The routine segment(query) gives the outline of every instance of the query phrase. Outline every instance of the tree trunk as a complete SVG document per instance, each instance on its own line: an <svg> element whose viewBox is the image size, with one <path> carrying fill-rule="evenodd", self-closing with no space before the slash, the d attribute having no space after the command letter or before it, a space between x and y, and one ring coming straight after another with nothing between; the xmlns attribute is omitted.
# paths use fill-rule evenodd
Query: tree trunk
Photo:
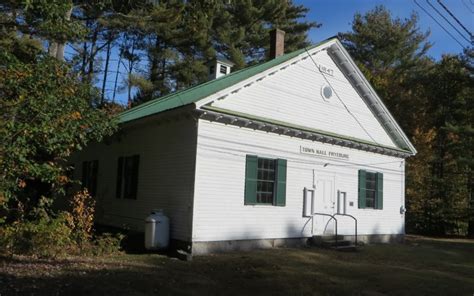
<svg viewBox="0 0 474 296"><path fill-rule="evenodd" d="M58 43L60 42L52 42L48 50L49 55L59 60L64 60L64 56L65 48L66 43L64 42ZM73 5L71 5L70 9L66 12L65 17L66 22L71 20L72 11L73 9Z"/></svg>
<svg viewBox="0 0 474 296"><path fill-rule="evenodd" d="M469 169L468 176L468 196L469 200L468 219L468 231L467 235L470 237L474 237L474 198L473 196L474 182L472 174L472 170Z"/></svg>
<svg viewBox="0 0 474 296"><path fill-rule="evenodd" d="M104 72L102 88L101 99L100 105L103 105L104 103L106 88L107 78L108 74L108 70L111 52L112 37L109 37L109 39L107 45L106 58Z"/></svg>
<svg viewBox="0 0 474 296"><path fill-rule="evenodd" d="M122 53L119 54L119 59L117 65L116 73L115 77L113 93L112 100L112 102L115 102L117 86L118 84L118 79L120 72L120 68L122 61ZM122 46L124 46L126 44L127 40L127 36L125 35L123 38L124 41L123 42ZM120 37L119 38L120 40Z"/></svg>
<svg viewBox="0 0 474 296"><path fill-rule="evenodd" d="M122 60L122 55L119 55L119 59L117 63L117 66L115 78L113 91L112 102L115 102L117 86L118 82L118 79L120 71L120 67Z"/></svg>
<svg viewBox="0 0 474 296"><path fill-rule="evenodd" d="M50 42L48 49L48 53L51 57L55 57L57 56L58 44L55 42Z"/></svg>
<svg viewBox="0 0 474 296"><path fill-rule="evenodd" d="M97 24L94 30L91 40L91 45L88 63L87 76L87 80L90 84L92 82L94 73L94 66L95 56L97 52L96 47L97 40L99 31L99 25Z"/></svg>

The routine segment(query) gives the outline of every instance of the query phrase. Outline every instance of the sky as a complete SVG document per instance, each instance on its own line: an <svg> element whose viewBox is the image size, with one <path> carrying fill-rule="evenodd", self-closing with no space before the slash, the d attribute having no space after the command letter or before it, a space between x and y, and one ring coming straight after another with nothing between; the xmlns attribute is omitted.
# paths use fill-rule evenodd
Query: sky
<svg viewBox="0 0 474 296"><path fill-rule="evenodd" d="M417 13L419 17L419 26L422 31L430 30L431 34L429 40L433 45L428 54L436 59L440 58L442 54L450 53L455 54L462 52L463 48L447 33L425 12L412 0L294 0L294 4L300 4L311 9L305 19L323 24L320 28L311 30L309 37L313 43L326 39L335 35L339 32L346 32L351 30L351 25L354 14L358 12L363 14L378 5L382 5L389 9L394 17L409 18L413 11ZM474 0L443 0L441 1L470 32L474 32ZM458 40L466 47L470 44L464 39L428 4L428 0L417 0L417 2L425 9ZM443 9L436 0L429 0L429 1L438 11L442 12L449 21L469 40L469 36Z"/></svg>
<svg viewBox="0 0 474 296"><path fill-rule="evenodd" d="M454 54L462 53L463 48L451 37L431 18L420 8L415 4L414 0L292 0L296 4L300 4L311 9L305 18L310 21L315 21L323 25L319 28L313 29L309 32L309 37L312 43L316 43L323 40L336 35L340 32L346 32L351 30L351 24L355 13L359 13L363 14L378 5L383 5L389 9L394 17L409 18L412 12L419 14L419 26L422 31L430 30L431 34L429 40L433 45L428 54L438 60L442 55L447 53ZM469 45L469 36L443 9L437 2L437 0L416 0L419 4L431 14L442 25L465 47ZM440 0L461 22L470 32L474 32L474 0ZM446 17L468 40L465 40L439 16L433 8L429 6L428 1ZM115 74L108 77L107 82L107 97L111 98L113 91ZM125 104L127 99L126 91L117 93L116 101ZM110 63L110 69L117 69L116 59ZM123 83L124 75L120 74L119 84ZM125 68L120 70L125 72ZM97 85L100 87L102 82Z"/></svg>

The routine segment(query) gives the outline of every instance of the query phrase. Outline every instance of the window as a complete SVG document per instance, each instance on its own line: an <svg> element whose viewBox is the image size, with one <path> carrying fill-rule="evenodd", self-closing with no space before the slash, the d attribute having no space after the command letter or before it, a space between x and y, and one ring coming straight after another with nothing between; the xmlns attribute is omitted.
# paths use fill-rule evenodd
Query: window
<svg viewBox="0 0 474 296"><path fill-rule="evenodd" d="M257 175L257 194L256 198L258 203L263 204L273 204L275 184L275 160L273 159L258 158Z"/></svg>
<svg viewBox="0 0 474 296"><path fill-rule="evenodd" d="M363 170L359 170L359 208L383 209L383 174L375 172L370 172Z"/></svg>
<svg viewBox="0 0 474 296"><path fill-rule="evenodd" d="M333 94L333 92L332 88L328 85L323 85L321 89L321 93L325 101L326 99L326 101L330 100Z"/></svg>
<svg viewBox="0 0 474 296"><path fill-rule="evenodd" d="M97 186L98 164L98 160L93 160L91 161L84 161L82 165L82 186L87 189L91 196L95 196L96 194Z"/></svg>
<svg viewBox="0 0 474 296"><path fill-rule="evenodd" d="M283 159L273 159L263 158L252 155L246 155L246 162L245 195L245 205L253 205L257 204L268 205L285 206L286 200L286 169L287 162Z"/></svg>
<svg viewBox="0 0 474 296"><path fill-rule="evenodd" d="M223 65L220 65L220 73L223 74L227 74L227 67Z"/></svg>
<svg viewBox="0 0 474 296"><path fill-rule="evenodd" d="M366 189L365 187L366 193L366 197L365 207L368 208L375 208L376 198L376 173L368 172L366 172Z"/></svg>
<svg viewBox="0 0 474 296"><path fill-rule="evenodd" d="M116 198L137 199L138 178L139 160L139 155L132 155L134 156L119 157L117 167L117 177Z"/></svg>

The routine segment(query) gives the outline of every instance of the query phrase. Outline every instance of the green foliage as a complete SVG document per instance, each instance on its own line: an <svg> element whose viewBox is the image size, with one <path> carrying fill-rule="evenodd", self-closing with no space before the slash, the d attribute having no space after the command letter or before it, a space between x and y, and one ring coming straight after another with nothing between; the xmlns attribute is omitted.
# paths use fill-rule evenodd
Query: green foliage
<svg viewBox="0 0 474 296"><path fill-rule="evenodd" d="M414 12L408 19L392 18L391 12L382 6L378 6L364 15L356 14L352 24L352 31L340 34L341 41L358 64L364 74L369 80L402 127L409 134L419 118L412 110L416 109L420 110L426 102L424 96L420 94L420 83L425 74L432 65L432 61L425 55L431 45L427 40L430 32L421 32L417 26L418 18Z"/></svg>
<svg viewBox="0 0 474 296"><path fill-rule="evenodd" d="M90 102L94 95L90 87L78 81L65 65L52 58L41 57L35 63L23 63L9 54L1 54L0 59L0 88L2 95L0 102L0 109L2 110L0 134L0 191L6 200L13 198L24 201L30 208L35 206L41 196L53 197L64 194L64 188L69 182L67 160L73 152L80 150L91 141L99 141L114 131L115 125L107 113L92 106Z"/></svg>
<svg viewBox="0 0 474 296"><path fill-rule="evenodd" d="M418 18L416 14L412 14L409 19L392 18L390 12L384 6L378 6L364 15L357 13L354 17L352 25L352 32L339 34L346 48L361 65L372 74L385 72L390 69L396 68L400 68L406 69L417 66L417 62L424 58L424 56L431 45L426 41L430 32L421 33L417 26Z"/></svg>
<svg viewBox="0 0 474 296"><path fill-rule="evenodd" d="M44 216L30 221L26 220L0 226L0 254L17 255L24 255L42 258L62 258L80 255L94 256L114 254L120 252L121 242L124 236L120 234L113 234L107 233L88 238L84 238L78 243L78 235L70 224L70 214L67 212L61 212L56 217Z"/></svg>
<svg viewBox="0 0 474 296"><path fill-rule="evenodd" d="M267 54L270 46L269 31L275 28L283 29L287 34L285 36L285 50L289 52L296 50L309 45L307 38L307 34L310 29L321 26L314 22L302 21L309 9L301 5L296 5L291 1L275 1L271 0L257 1L246 0L248 1L230 1L230 5L224 5L220 11L216 11L213 30L214 30L217 51L225 56L236 64L236 69L242 68L249 64L257 63L267 58Z"/></svg>
<svg viewBox="0 0 474 296"><path fill-rule="evenodd" d="M81 22L75 20L71 20L68 16L71 12L73 8L73 1L69 0L56 0L52 1L36 0L28 0L24 1L17 1L25 5L23 9L19 11L23 12L21 21L26 25L34 29L34 34L42 37L50 41L60 42L73 41L79 40L86 32L85 28Z"/></svg>
<svg viewBox="0 0 474 296"><path fill-rule="evenodd" d="M64 257L72 251L71 228L68 227L67 217L66 213L61 213L56 217L52 218L48 216L43 216L33 221L21 221L8 225L3 225L0 229L0 251L11 255L16 254L32 255L43 258L49 258Z"/></svg>
<svg viewBox="0 0 474 296"><path fill-rule="evenodd" d="M195 1L161 1L152 6L148 6L141 10L132 11L127 22L127 37L139 39L133 45L147 56L149 62L144 75L152 84L152 88L147 85L137 85L139 91L133 102L137 104L207 80L208 68L206 63L217 56L225 58L235 63L234 71L266 59L270 43L269 31L276 27L287 31L285 47L288 52L309 45L307 34L310 29L319 26L319 24L302 20L308 11L305 7L286 0L242 1ZM130 21L138 13L139 20ZM127 56L122 56L128 60Z"/></svg>
<svg viewBox="0 0 474 296"><path fill-rule="evenodd" d="M168 93L200 83L207 79L207 61L220 55L234 62L236 70L266 59L269 46L268 31L277 27L286 31L286 51L292 51L308 45L307 34L309 30L321 25L304 19L310 9L287 0L232 1L182 0L158 1L121 1L101 0L87 1L57 0L53 1L33 0L24 1L12 0L0 3L0 17L1 25L0 47L8 48L9 52L23 60L35 60L39 52L46 52L59 60L63 60L66 44L77 53L70 56L72 68L79 73L83 81L93 85L102 74L102 81L110 81L110 74L118 78L108 65L115 46L119 53L119 71L126 67L125 79L120 86L115 83L112 101L116 90L128 92L128 105L137 104ZM107 82L102 84L100 104L105 102ZM101 61L104 51L106 59ZM139 90L135 96L133 90Z"/></svg>
<svg viewBox="0 0 474 296"><path fill-rule="evenodd" d="M43 49L43 44L48 44L50 48L54 44L63 44L68 41L77 41L83 38L86 32L86 29L82 22L69 18L73 9L73 1L69 0L57 0L53 1L33 0L21 1L23 0L11 0L0 3L0 20L2 24L0 38L0 48L4 47L8 48L10 53L25 61L25 59L34 60L39 52Z"/></svg>
<svg viewBox="0 0 474 296"><path fill-rule="evenodd" d="M0 224L0 253L12 255L25 255L43 258L51 258L64 257L78 255L104 255L117 253L120 249L121 242L124 236L120 234L111 234L107 233L100 235L94 235L93 230L94 209L95 203L92 197L86 191L75 193L71 200L71 209L68 211L62 211L57 214L48 213L49 206L43 203L34 210L34 214L26 218L21 217L16 222L5 224ZM48 204L49 199L41 199Z"/></svg>
<svg viewBox="0 0 474 296"><path fill-rule="evenodd" d="M408 210L407 215L407 230L413 232L463 235L467 233L474 233L474 208L472 199L473 183L472 175L473 163L473 99L472 52L461 56L445 56L439 61L434 61L425 55L430 45L426 40L429 33L420 32L417 25L417 17L414 13L409 19L393 18L388 10L381 6L363 15L359 14L355 15L351 32L341 34L342 41L383 100L417 148L418 154L407 161L406 201Z"/></svg>
<svg viewBox="0 0 474 296"><path fill-rule="evenodd" d="M121 250L121 246L122 242L125 237L124 235L119 233L117 234L105 233L95 237L93 241L93 245L89 248L90 254L97 256L117 254Z"/></svg>
<svg viewBox="0 0 474 296"><path fill-rule="evenodd" d="M73 168L68 165L69 157L91 142L102 140L116 131L116 124L112 117L123 108L114 104L103 104L98 108L99 97L97 90L59 59L47 56L44 47L47 43L49 55L57 57L66 42L73 42L85 37L86 30L83 21L71 17L74 3L68 0L48 1L37 0L21 1L12 0L0 3L0 78L0 111L0 200L0 251L12 254L23 254L41 257L63 257L67 255L102 253L117 249L119 237L107 236L94 238L92 230L94 207L92 198L85 191L73 196L71 212L54 212L51 206L55 198L65 198L67 189L76 181L69 179ZM98 0L85 3L74 2L79 7L86 9L105 7L110 2ZM53 55L52 48L56 51Z"/></svg>
<svg viewBox="0 0 474 296"><path fill-rule="evenodd" d="M427 116L418 125L425 130L431 129L435 131L426 152L431 157L420 166L429 167L423 184L417 184L418 188L425 188L427 194L421 195L415 194L411 195L410 205L418 208L413 217L413 221L424 221L424 223L417 222L416 229L423 232L453 234L459 235L467 233L474 217L472 201L474 157L473 151L474 143L474 132L473 128L474 120L474 107L473 103L474 91L472 72L469 68L469 63L465 56L453 56L445 55L426 75L426 80L424 84L425 94L430 101L425 107ZM414 166L414 170L423 168ZM426 205L420 208L419 204Z"/></svg>

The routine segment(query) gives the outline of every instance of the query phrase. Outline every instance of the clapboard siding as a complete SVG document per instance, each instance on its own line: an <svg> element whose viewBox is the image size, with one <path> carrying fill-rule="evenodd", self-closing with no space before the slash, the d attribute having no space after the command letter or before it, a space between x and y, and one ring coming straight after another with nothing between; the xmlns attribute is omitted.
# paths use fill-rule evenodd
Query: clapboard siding
<svg viewBox="0 0 474 296"><path fill-rule="evenodd" d="M326 144L212 122L199 120L193 222L193 241L209 241L274 238L307 237L312 235L310 219L302 217L303 205L303 191L305 187L311 188L313 184L313 169L316 176L329 175L335 178L334 189L347 192L348 201L354 202L354 207L348 207L348 213L356 216L359 221L359 234L398 234L404 232L404 216L400 214L400 206L404 204L404 185L403 159ZM254 206L244 206L245 157L250 154L266 157L288 159L286 207L279 207L258 205ZM358 177L358 169L365 169L384 173L384 210L357 209ZM349 161L335 160L300 153L300 145L350 154ZM353 225L351 221L340 217L340 230L350 235ZM322 222L315 219L314 231L318 232Z"/></svg>
<svg viewBox="0 0 474 296"><path fill-rule="evenodd" d="M99 222L115 226L131 228L140 231L144 231L144 220L149 214L152 209L163 209L170 220L172 238L183 240L190 240L192 220L192 206L196 145L196 124L192 119L176 121L161 125L148 124L126 129L120 136L120 140L109 144L93 144L73 158L76 168L76 177L80 179L83 160L99 159L97 218ZM140 154L137 200L119 199L115 198L116 184L117 160L119 156L126 156Z"/></svg>
<svg viewBox="0 0 474 296"><path fill-rule="evenodd" d="M222 100L215 101L212 106L298 125L352 137L392 147L396 146L364 101L336 65L324 49L312 57L317 63L334 70L334 76L326 76L331 86L351 112L361 124L356 121L348 112L342 103L335 95L328 101L323 100L321 93L321 86L328 84L311 59L307 58L278 71L262 80L231 94Z"/></svg>

